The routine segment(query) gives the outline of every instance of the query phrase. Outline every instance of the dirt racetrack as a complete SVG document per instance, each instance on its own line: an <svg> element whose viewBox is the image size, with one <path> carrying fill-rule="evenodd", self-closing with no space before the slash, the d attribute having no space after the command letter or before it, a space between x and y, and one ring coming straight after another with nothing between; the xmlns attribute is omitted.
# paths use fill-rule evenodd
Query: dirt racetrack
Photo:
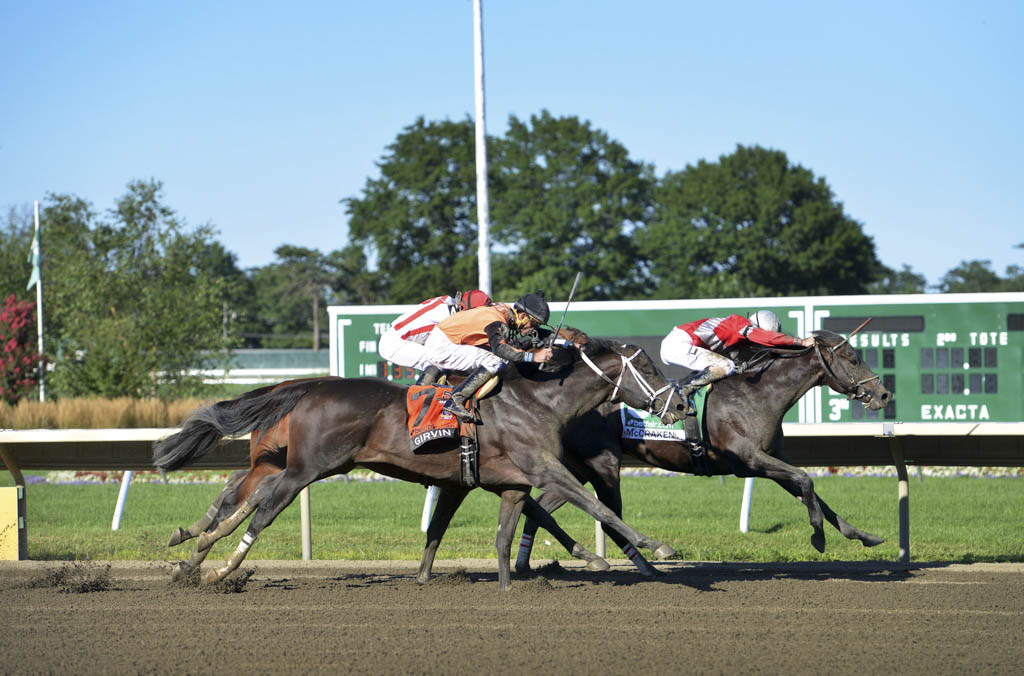
<svg viewBox="0 0 1024 676"><path fill-rule="evenodd" d="M167 564L133 563L0 562L2 673L130 674L321 673L424 673L471 674L500 672L562 674L699 673L845 674L849 673L1006 674L1024 671L1024 564L912 565L906 569L890 563L725 564L672 562L656 564L663 574L652 581L639 577L625 561L614 562L612 571L591 574L572 564L549 564L530 578L514 577L512 588L504 594L497 589L495 560L438 561L435 579L423 587L414 581L415 562L246 562L243 574L214 589L170 582Z"/></svg>

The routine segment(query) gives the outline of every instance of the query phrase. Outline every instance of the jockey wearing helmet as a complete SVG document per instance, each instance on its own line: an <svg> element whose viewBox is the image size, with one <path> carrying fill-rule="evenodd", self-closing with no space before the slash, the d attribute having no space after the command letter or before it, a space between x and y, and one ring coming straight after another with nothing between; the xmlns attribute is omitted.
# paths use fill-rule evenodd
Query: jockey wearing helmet
<svg viewBox="0 0 1024 676"><path fill-rule="evenodd" d="M813 345L814 338L799 339L780 332L781 324L776 314L768 310L761 310L752 314L749 319L735 314L722 318L709 318L697 320L675 327L661 343L661 358L664 364L682 366L697 373L681 386L681 394L685 400L701 387L726 377L736 372L735 359L740 349L751 344L780 347L805 347Z"/></svg>
<svg viewBox="0 0 1024 676"><path fill-rule="evenodd" d="M423 372L415 384L422 385L435 383L441 371L426 358L425 343L430 332L437 323L457 312L490 305L492 301L486 293L478 289L468 291L458 292L454 296L441 296L425 300L412 310L395 319L388 330L381 336L378 346L378 352L381 358L399 365L415 369Z"/></svg>
<svg viewBox="0 0 1024 676"><path fill-rule="evenodd" d="M509 362L546 362L552 358L551 348L543 348L533 353L515 348L507 342L511 332L523 332L530 331L547 322L550 312L542 292L524 295L512 305L499 303L458 313L440 321L429 334L426 343L426 356L438 368L446 370L471 371L463 383L453 390L451 399L443 408L465 422L473 422L474 416L465 406L465 402ZM489 346L489 351L480 346Z"/></svg>

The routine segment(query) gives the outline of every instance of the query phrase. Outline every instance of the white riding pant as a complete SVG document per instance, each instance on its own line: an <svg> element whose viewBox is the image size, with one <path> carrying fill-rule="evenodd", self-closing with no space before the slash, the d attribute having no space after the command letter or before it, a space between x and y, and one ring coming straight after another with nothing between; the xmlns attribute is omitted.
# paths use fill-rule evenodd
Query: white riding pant
<svg viewBox="0 0 1024 676"><path fill-rule="evenodd" d="M505 365L506 361L484 349L475 346L454 344L441 329L435 327L428 335L426 343L426 355L430 362L444 370L471 371L481 366L494 374Z"/></svg>
<svg viewBox="0 0 1024 676"><path fill-rule="evenodd" d="M727 357L693 344L691 335L676 326L662 341L660 354L663 364L681 366L698 372L708 367L716 377L724 377L735 372L736 368L735 362Z"/></svg>
<svg viewBox="0 0 1024 676"><path fill-rule="evenodd" d="M432 364L428 358L425 345L429 332L414 334L403 340L399 331L394 329L388 329L381 337L378 343L378 353L381 358L396 364L422 371Z"/></svg>

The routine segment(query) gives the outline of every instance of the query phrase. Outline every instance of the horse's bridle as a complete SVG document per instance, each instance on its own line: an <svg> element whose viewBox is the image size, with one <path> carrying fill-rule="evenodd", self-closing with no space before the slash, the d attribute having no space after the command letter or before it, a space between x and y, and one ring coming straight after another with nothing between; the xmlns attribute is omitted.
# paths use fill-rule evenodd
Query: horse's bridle
<svg viewBox="0 0 1024 676"><path fill-rule="evenodd" d="M631 362L644 351L639 347L636 352L628 358L623 354L619 353L622 364L618 378L614 381L607 375L588 357L583 349L579 349L579 353L583 361L598 375L608 383L614 386L610 401L614 402L620 389L625 373L628 369L647 398L643 407L646 411L662 418L667 414L672 395L665 397L665 401L659 412L657 405L659 395L668 390L675 391L675 386L670 383L656 391Z"/></svg>
<svg viewBox="0 0 1024 676"><path fill-rule="evenodd" d="M819 361L828 377L840 387L836 388L851 400L855 399L866 403L870 402L873 396L864 386L865 384L879 379L878 375L874 374L870 377L858 381L850 375L848 371L836 354L837 350L847 342L848 338L844 338L841 342L834 346L826 346L830 356L829 363L825 360L821 343L815 340L814 349ZM843 378L840 378L833 366L837 364L842 371Z"/></svg>

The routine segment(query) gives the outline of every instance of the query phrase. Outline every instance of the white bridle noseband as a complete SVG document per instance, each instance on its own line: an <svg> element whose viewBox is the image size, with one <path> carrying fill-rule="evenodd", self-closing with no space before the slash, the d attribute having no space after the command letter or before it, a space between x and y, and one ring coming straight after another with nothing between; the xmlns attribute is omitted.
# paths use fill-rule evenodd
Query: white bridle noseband
<svg viewBox="0 0 1024 676"><path fill-rule="evenodd" d="M619 354L622 364L618 378L614 381L603 372L586 354L581 348L579 353L583 361L599 376L614 387L610 400L614 402L621 387L624 374L628 369L647 398L644 409L662 419L667 413L672 396L665 397L665 402L660 411L654 409L658 396L668 390L673 390L674 386L670 383L656 391L631 362L644 351L640 348L628 359L625 355Z"/></svg>

